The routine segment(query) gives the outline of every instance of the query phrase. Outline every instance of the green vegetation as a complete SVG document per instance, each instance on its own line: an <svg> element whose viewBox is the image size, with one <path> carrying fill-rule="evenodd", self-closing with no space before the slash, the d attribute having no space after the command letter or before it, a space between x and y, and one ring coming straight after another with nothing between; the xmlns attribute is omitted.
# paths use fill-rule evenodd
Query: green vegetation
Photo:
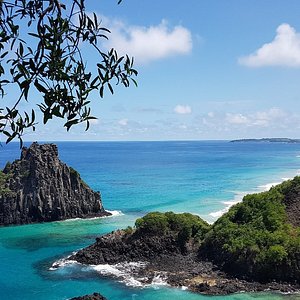
<svg viewBox="0 0 300 300"><path fill-rule="evenodd" d="M9 177L9 175L4 173L1 170L0 172L0 196L7 193L11 192L11 190L5 186L5 184L7 180Z"/></svg>
<svg viewBox="0 0 300 300"><path fill-rule="evenodd" d="M87 184L83 181L78 171L77 172L74 168L70 167L69 168L69 169L71 177L72 178L78 179L82 185L88 188L89 188Z"/></svg>
<svg viewBox="0 0 300 300"><path fill-rule="evenodd" d="M282 280L292 280L300 277L300 228L294 227L288 223L288 219L285 208L284 201L287 192L292 192L300 189L300 178L297 177L293 180L287 181L273 188L269 191L245 196L242 202L232 207L229 212L217 220L206 237L203 246L200 250L200 254L206 256L222 266L227 271L239 275L245 275L251 278L262 280L269 280L273 279Z"/></svg>
<svg viewBox="0 0 300 300"><path fill-rule="evenodd" d="M137 219L135 225L138 231L145 233L152 234L160 234L173 233L177 234L177 238L179 243L183 249L185 245L192 237L196 242L200 242L208 231L211 226L203 220L198 216L188 213L176 214L172 212L161 213L159 212L152 212L141 218Z"/></svg>
<svg viewBox="0 0 300 300"><path fill-rule="evenodd" d="M69 166L70 173L71 175L76 177L80 177L80 175L74 168L70 167Z"/></svg>
<svg viewBox="0 0 300 300"><path fill-rule="evenodd" d="M124 232L128 235L133 233L134 231L134 229L130 226L128 226L128 227L124 229Z"/></svg>
<svg viewBox="0 0 300 300"><path fill-rule="evenodd" d="M300 205L300 177L296 177L292 180L288 180L277 186L270 189L270 191L245 196L242 202L234 206L211 226L197 216L188 213L178 214L170 212L165 213L155 212L150 213L143 217L136 220L136 231L145 234L172 234L177 235L177 240L181 249L185 249L187 242L194 242L199 248L199 258L213 261L227 272L235 276L262 281L280 280L279 281L299 282L300 276L300 230L299 223Z"/></svg>
<svg viewBox="0 0 300 300"><path fill-rule="evenodd" d="M90 103L95 96L95 92L99 93L99 98L103 98L106 91L114 94L114 84L128 87L132 84L137 85L135 79L137 72L133 67L133 59L127 56L119 56L113 48L106 52L101 41L109 38L109 29L103 27L102 21L94 14L88 13L86 7L85 0L60 1L54 0L30 0L14 1L0 0L0 96L1 100L0 111L0 136L6 139L7 143L15 139L19 139L22 146L22 136L27 129L35 130L37 106L45 125L52 118L59 118L64 120L64 127L68 130L74 125L84 122L88 131L90 120L96 119L92 115ZM93 55L97 62L88 65L88 57L82 50L83 48ZM11 87L17 93L14 102L9 94ZM24 109L23 103L33 101L38 105L30 105Z"/></svg>

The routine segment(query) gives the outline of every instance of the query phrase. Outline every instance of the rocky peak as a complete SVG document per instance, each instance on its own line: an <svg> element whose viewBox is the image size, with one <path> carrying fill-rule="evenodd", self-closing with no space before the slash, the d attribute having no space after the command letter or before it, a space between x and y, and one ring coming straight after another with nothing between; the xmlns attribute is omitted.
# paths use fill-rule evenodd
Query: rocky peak
<svg viewBox="0 0 300 300"><path fill-rule="evenodd" d="M54 144L46 144L40 145L36 142L33 142L29 148L25 147L22 148L20 160L25 159L29 160L30 159L37 160L41 160L44 158L48 158L50 157L54 159L54 160L58 160L58 149L56 145Z"/></svg>
<svg viewBox="0 0 300 300"><path fill-rule="evenodd" d="M84 181L80 177L79 173L72 168L61 162L58 156L58 150L56 144L48 144L40 145L35 142L29 148L23 147L20 159L15 161L11 164L7 164L2 173L2 186L0 189L0 224L20 224L37 222L61 220L69 218L82 217L81 218L107 215L102 205L100 193L92 191Z"/></svg>

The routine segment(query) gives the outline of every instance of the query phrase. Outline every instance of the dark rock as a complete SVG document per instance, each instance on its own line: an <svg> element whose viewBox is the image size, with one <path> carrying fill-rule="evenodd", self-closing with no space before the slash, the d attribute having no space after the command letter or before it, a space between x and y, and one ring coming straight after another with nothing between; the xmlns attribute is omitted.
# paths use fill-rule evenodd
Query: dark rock
<svg viewBox="0 0 300 300"><path fill-rule="evenodd" d="M283 203L285 204L286 211L289 223L290 223L295 227L300 227L300 183L299 185L300 177L296 177L291 181L291 185L288 190L285 191Z"/></svg>
<svg viewBox="0 0 300 300"><path fill-rule="evenodd" d="M2 173L5 177L5 181L4 185L0 190L0 225L21 224L62 220L70 218L80 217L80 218L109 215L104 209L102 205L100 193L92 191L80 177L79 173L59 160L57 146L53 144L47 144L41 145L34 143L28 148L23 148L21 154L21 158L15 161L11 164L7 164Z"/></svg>
<svg viewBox="0 0 300 300"><path fill-rule="evenodd" d="M268 283L263 283L252 281L248 281L232 277L221 270L211 262L199 259L196 249L187 253L183 251L177 241L175 236L171 233L156 235L140 234L137 230L127 234L125 230L118 230L114 232L98 238L94 244L77 252L68 259L75 260L83 264L92 265L105 264L109 264L113 265L121 263L136 262L143 262L145 266L137 270L128 270L128 275L132 276L144 284L151 284L154 279L160 274L170 286L179 287L185 286L190 290L201 294L214 295L224 295L241 292L278 291L286 293L294 293L300 291L300 286L297 282L296 284L274 282Z"/></svg>
<svg viewBox="0 0 300 300"><path fill-rule="evenodd" d="M78 251L75 255L70 257L70 259L74 259L80 263L89 264L107 264L105 263L113 264L128 261L151 260L158 256L156 255L170 254L174 255L180 253L180 248L174 236L172 235L157 236L153 235L127 234L122 230L118 230L110 234L97 238L96 243L82 250Z"/></svg>
<svg viewBox="0 0 300 300"><path fill-rule="evenodd" d="M77 297L72 298L69 300L106 300L108 299L104 297L98 293L93 293L92 295L88 295Z"/></svg>

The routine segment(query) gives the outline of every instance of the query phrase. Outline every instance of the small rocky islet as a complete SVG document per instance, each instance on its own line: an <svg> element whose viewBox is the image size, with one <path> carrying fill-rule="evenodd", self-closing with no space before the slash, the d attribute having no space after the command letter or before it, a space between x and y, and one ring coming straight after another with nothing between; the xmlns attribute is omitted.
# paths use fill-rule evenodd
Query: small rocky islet
<svg viewBox="0 0 300 300"><path fill-rule="evenodd" d="M72 298L69 300L108 300L105 297L98 293L94 293L90 295L86 295Z"/></svg>

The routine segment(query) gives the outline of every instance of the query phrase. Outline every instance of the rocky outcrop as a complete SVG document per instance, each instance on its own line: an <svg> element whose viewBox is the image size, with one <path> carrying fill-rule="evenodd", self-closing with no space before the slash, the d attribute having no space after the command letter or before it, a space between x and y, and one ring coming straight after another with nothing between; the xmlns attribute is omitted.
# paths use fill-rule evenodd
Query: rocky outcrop
<svg viewBox="0 0 300 300"><path fill-rule="evenodd" d="M92 190L88 186L81 178L79 173L59 160L57 146L53 144L47 144L41 145L34 143L28 148L23 147L20 159L6 165L0 176L0 225L19 224L26 224L36 222L44 222L61 220L79 217L81 218L111 215L103 209L100 193Z"/></svg>
<svg viewBox="0 0 300 300"><path fill-rule="evenodd" d="M124 230L119 230L96 239L96 243L86 248L80 250L68 258L83 264L93 265L110 264L116 268L125 263L141 266L137 269L126 268L132 277L144 284L152 283L159 277L172 286L184 286L196 292L208 294L225 294L243 291L254 291L275 290L283 292L300 292L299 266L300 258L300 248L299 229L296 225L299 219L299 205L300 177L296 177L292 180L287 181L265 192L245 196L242 202L234 206L211 226L197 216L187 213L180 214L153 212L135 221L135 228L128 227Z"/></svg>
<svg viewBox="0 0 300 300"><path fill-rule="evenodd" d="M107 299L98 293L93 293L92 295L88 295L77 297L72 298L69 300L107 300Z"/></svg>
<svg viewBox="0 0 300 300"><path fill-rule="evenodd" d="M146 235L135 232L134 234L128 234L123 230L118 230L114 232L100 237L96 239L96 243L86 248L79 251L73 256L70 257L71 261L73 259L84 264L92 264L96 265L101 264L114 264L126 261L134 261L153 260L159 255L180 254L181 252L179 244L178 244L174 235Z"/></svg>
<svg viewBox="0 0 300 300"><path fill-rule="evenodd" d="M141 234L136 231L129 233L124 230L118 230L114 232L98 238L94 244L77 252L68 258L83 264L90 265L109 264L118 269L118 264L134 262L141 263L143 266L139 268L128 268L127 273L141 284L146 285L153 283L158 277L170 286L187 288L192 291L202 294L213 295L225 295L240 292L280 291L286 293L295 293L300 291L300 284L295 284L274 282L263 283L252 281L247 281L230 276L221 270L212 262L199 259L195 247L190 247L189 251L183 252L174 234L157 235Z"/></svg>

